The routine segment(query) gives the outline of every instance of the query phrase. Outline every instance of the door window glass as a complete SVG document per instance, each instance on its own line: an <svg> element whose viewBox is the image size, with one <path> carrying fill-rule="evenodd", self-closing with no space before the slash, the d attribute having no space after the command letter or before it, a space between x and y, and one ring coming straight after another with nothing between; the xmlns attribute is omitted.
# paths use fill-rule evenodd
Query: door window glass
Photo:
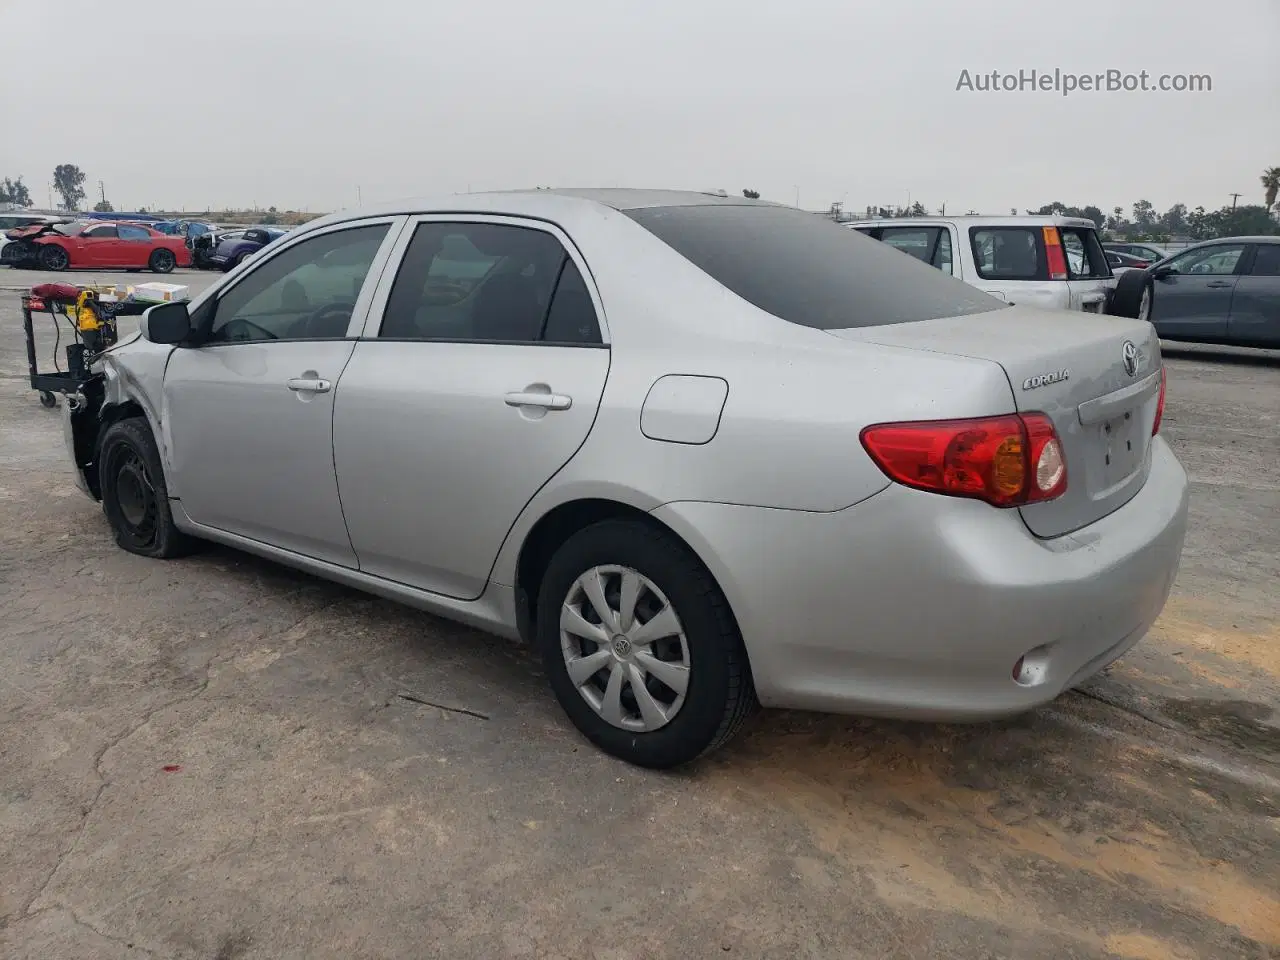
<svg viewBox="0 0 1280 960"><path fill-rule="evenodd" d="M1043 240L1041 228L1013 227L991 227L987 228L970 228L970 234L976 267L981 278L989 280L1048 280L1049 276L1041 251Z"/></svg>
<svg viewBox="0 0 1280 960"><path fill-rule="evenodd" d="M299 339L345 338L354 307L376 254L388 230L388 224L377 224L322 234L302 242L261 263L217 301L207 342L227 342Z"/></svg>
<svg viewBox="0 0 1280 960"><path fill-rule="evenodd" d="M118 229L118 235L121 240L146 240L150 239L150 234L145 228L129 225L120 225Z"/></svg>
<svg viewBox="0 0 1280 960"><path fill-rule="evenodd" d="M1232 275L1245 249L1244 245L1225 244L1211 246L1185 253L1171 260L1168 265L1181 275Z"/></svg>
<svg viewBox="0 0 1280 960"><path fill-rule="evenodd" d="M1257 276L1280 277L1280 244L1260 244L1257 248L1251 274Z"/></svg>
<svg viewBox="0 0 1280 960"><path fill-rule="evenodd" d="M82 236L88 238L102 239L103 238L117 238L117 227L112 225L105 225L91 228L83 232Z"/></svg>
<svg viewBox="0 0 1280 960"><path fill-rule="evenodd" d="M418 226L401 263L387 303L379 336L385 338L426 340L587 343L601 343L596 316L584 280L556 237L543 230L490 223L425 223Z"/></svg>
<svg viewBox="0 0 1280 960"><path fill-rule="evenodd" d="M1073 228L1060 228L1059 232L1067 263L1069 279L1106 279L1110 273L1103 250L1095 232L1089 229Z"/></svg>
<svg viewBox="0 0 1280 960"><path fill-rule="evenodd" d="M952 273L952 261L950 231L945 227L887 227L882 230L880 239L895 248L948 273Z"/></svg>

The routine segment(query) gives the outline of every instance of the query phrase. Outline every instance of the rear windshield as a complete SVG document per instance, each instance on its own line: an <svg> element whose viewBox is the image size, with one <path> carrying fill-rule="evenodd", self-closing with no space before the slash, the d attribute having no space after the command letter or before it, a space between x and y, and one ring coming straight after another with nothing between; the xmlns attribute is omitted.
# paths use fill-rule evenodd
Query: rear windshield
<svg viewBox="0 0 1280 960"><path fill-rule="evenodd" d="M895 249L815 214L780 206L722 205L659 207L623 211L629 216L736 295L781 319L819 329L842 329L903 323L985 312L1007 305Z"/></svg>

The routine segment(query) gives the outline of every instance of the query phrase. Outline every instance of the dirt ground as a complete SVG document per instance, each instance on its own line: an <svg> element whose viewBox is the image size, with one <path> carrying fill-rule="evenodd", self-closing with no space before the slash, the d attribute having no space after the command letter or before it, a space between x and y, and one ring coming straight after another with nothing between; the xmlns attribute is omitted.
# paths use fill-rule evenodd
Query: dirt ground
<svg viewBox="0 0 1280 960"><path fill-rule="evenodd" d="M674 957L865 958L1280 958L1280 355L1194 349L1171 352L1166 432L1194 480L1191 529L1174 597L1150 637L1103 675L1044 709L1008 722L971 726L908 725L788 713L763 713L733 746L692 769L664 775L629 768L591 749L564 720L528 650L223 548L169 564L132 557L113 546L99 507L74 489L62 449L59 412L41 408L26 382L16 293L0 290L0 956L41 960L558 957L621 960Z"/></svg>

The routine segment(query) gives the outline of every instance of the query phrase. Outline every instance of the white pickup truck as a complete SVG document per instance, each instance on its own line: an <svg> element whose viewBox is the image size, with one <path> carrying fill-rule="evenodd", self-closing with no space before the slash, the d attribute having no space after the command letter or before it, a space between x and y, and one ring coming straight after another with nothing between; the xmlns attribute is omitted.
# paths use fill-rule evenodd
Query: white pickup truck
<svg viewBox="0 0 1280 960"><path fill-rule="evenodd" d="M845 226L892 245L996 297L1012 303L1103 313L1116 282L1092 220L1058 216L924 216L851 221Z"/></svg>

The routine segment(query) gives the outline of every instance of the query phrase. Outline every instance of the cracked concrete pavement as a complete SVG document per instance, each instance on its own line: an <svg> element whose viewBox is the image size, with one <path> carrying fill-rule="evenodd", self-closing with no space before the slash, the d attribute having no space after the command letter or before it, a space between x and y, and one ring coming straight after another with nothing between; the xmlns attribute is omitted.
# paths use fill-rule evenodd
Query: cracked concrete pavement
<svg viewBox="0 0 1280 960"><path fill-rule="evenodd" d="M43 960L128 958L581 957L621 960L675 956L933 958L1280 958L1280 555L1280 356L1194 349L1172 351L1166 431L1194 480L1192 526L1174 596L1151 636L1105 674L1046 708L1008 722L970 726L918 725L766 712L722 754L675 775L636 771L599 754L576 735L551 699L534 657L521 647L219 547L178 563L147 562L115 548L98 507L74 490L63 456L58 412L42 409L26 386L16 294L0 293L0 956Z"/></svg>

